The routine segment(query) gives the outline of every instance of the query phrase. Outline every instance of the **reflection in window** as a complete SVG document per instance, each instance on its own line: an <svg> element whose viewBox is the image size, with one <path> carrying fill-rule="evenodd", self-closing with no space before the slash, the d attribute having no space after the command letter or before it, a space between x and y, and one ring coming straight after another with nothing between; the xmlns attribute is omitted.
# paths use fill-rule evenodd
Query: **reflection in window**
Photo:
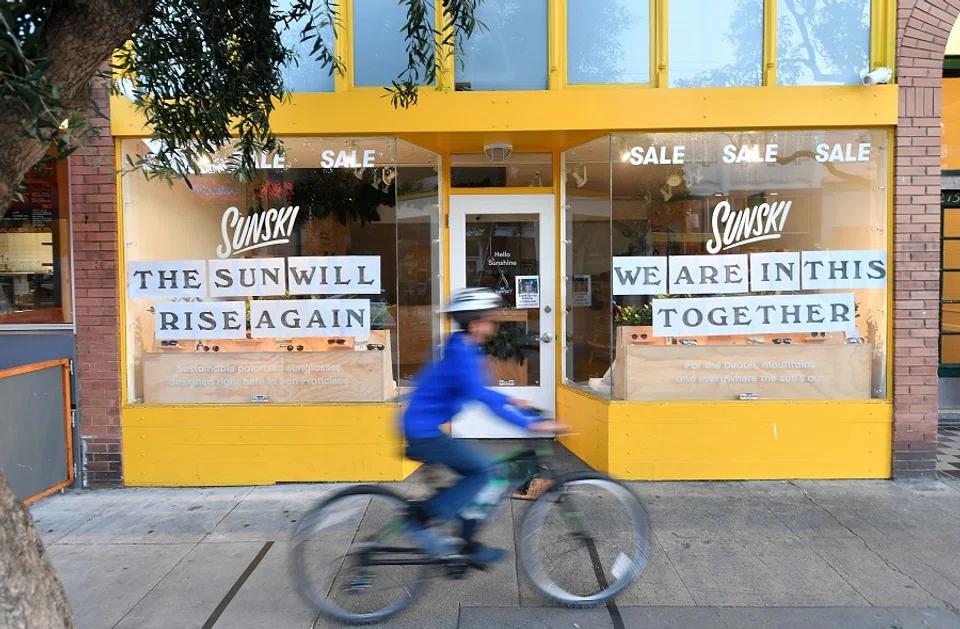
<svg viewBox="0 0 960 629"><path fill-rule="evenodd" d="M317 39L301 42L301 32L306 22L305 20L291 25L281 33L282 44L296 52L297 60L283 67L281 72L285 88L292 92L334 92L334 83L333 68L323 66L311 53ZM320 27L319 36L332 55L334 46L334 33L333 24ZM292 4L292 0L279 0L279 11L288 12Z"/></svg>
<svg viewBox="0 0 960 629"><path fill-rule="evenodd" d="M870 40L870 0L778 0L777 57L777 82L781 85L809 85L858 84L869 68Z"/></svg>
<svg viewBox="0 0 960 629"><path fill-rule="evenodd" d="M471 90L541 90L547 88L548 65L547 58L548 29L547 0L486 0L477 8L476 17L486 28L477 28L467 41L461 40L463 51L455 70L456 84L468 83Z"/></svg>
<svg viewBox="0 0 960 629"><path fill-rule="evenodd" d="M407 68L407 43L403 29L407 22L406 4L391 0L354 0L353 8L354 38L354 82L357 87L377 87L390 86ZM433 2L427 2L427 22L432 29L435 23Z"/></svg>
<svg viewBox="0 0 960 629"><path fill-rule="evenodd" d="M567 30L568 82L572 84L644 84L650 82L650 0L568 0L567 10L568 20Z"/></svg>
<svg viewBox="0 0 960 629"><path fill-rule="evenodd" d="M763 0L713 0L706 2L699 0L671 0L669 4L668 65L669 83L671 87L759 86L762 82L763 28Z"/></svg>

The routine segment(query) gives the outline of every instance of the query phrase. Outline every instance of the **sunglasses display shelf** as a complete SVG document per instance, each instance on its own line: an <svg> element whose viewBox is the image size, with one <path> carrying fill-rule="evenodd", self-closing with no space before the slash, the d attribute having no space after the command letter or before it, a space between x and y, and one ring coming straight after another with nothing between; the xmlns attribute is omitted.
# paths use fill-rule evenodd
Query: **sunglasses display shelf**
<svg viewBox="0 0 960 629"><path fill-rule="evenodd" d="M635 401L676 400L709 400L740 399L740 394L757 394L760 399L861 399L870 397L875 348L860 337L848 338L842 333L813 334L743 335L692 337L654 337L650 326L620 326L616 331L614 362L609 374L614 398Z"/></svg>
<svg viewBox="0 0 960 629"><path fill-rule="evenodd" d="M248 403L252 401L302 404L332 402L378 402L396 398L397 388L393 375L391 338L388 330L371 330L368 338L336 337L332 338L240 339L216 339L165 341L154 339L143 350L141 361L143 390L142 395L144 403Z"/></svg>

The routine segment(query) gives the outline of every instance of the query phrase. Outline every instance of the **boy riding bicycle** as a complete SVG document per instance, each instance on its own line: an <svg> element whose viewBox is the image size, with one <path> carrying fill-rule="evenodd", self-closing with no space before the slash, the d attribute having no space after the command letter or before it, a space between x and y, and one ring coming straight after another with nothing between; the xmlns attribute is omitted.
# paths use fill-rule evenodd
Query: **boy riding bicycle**
<svg viewBox="0 0 960 629"><path fill-rule="evenodd" d="M482 450L461 440L455 440L441 430L469 402L481 402L503 420L532 431L556 433L563 427L559 422L543 420L533 412L525 411L526 404L486 387L488 362L480 347L498 331L491 314L504 305L499 296L491 290L479 288L457 291L445 310L462 330L450 336L441 359L423 370L402 418L403 432L408 444L406 453L409 458L429 464L441 464L462 476L456 484L439 492L421 506L414 508L409 516L410 533L425 552L434 557L443 557L459 551L430 528L432 521L459 521L464 542L463 552L475 562L483 564L499 561L506 556L506 551L485 546L474 540L483 520L466 516L465 511L492 478L493 463Z"/></svg>

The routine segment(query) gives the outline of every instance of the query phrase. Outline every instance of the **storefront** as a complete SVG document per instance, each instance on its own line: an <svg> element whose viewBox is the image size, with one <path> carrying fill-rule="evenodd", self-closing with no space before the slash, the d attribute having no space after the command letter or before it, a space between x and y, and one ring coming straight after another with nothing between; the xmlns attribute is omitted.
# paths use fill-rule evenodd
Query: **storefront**
<svg viewBox="0 0 960 629"><path fill-rule="evenodd" d="M118 185L122 441L126 485L219 485L296 481L401 479L416 467L402 458L395 416L420 367L438 353L447 325L438 310L452 289L486 285L505 297L499 333L490 344L492 385L557 413L576 433L562 441L597 469L635 479L887 478L893 468L893 181L897 86L834 85L777 64L776 20L761 21L747 47L756 52L756 74L698 74L675 46L693 26L670 19L669 65L664 3L618 3L648 7L649 53L607 77L577 57L572 11L581 3L543 0L543 33L518 33L544 54L540 75L469 66L463 76L442 78L411 110L395 111L379 89L358 46L346 76L294 95L276 114L273 127L284 136L285 155L263 155L260 179L242 185L224 173L216 158L187 187L128 173ZM879 35L894 28L893 14L866 0L863 68L893 65L892 50ZM117 158L149 152L141 120L121 97L110 102ZM518 436L477 409L469 409L453 428L458 437L493 438ZM761 17L779 3L757 1ZM453 89L468 77L473 90ZM363 26L351 16L346 31ZM512 76L509 86L489 77Z"/></svg>

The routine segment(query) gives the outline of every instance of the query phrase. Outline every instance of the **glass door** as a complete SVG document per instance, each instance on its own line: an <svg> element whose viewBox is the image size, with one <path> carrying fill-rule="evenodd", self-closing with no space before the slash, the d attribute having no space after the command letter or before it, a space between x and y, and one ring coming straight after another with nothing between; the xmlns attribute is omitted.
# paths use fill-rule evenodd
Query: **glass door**
<svg viewBox="0 0 960 629"><path fill-rule="evenodd" d="M453 195L450 200L451 288L484 287L497 291L506 306L496 314L499 325L497 335L484 347L490 358L489 382L491 386L512 397L523 399L551 414L555 411L556 352L555 347L555 204L553 195L525 194L521 195ZM453 435L465 438L502 438L522 436L522 432L499 420L482 407L468 407L453 423Z"/></svg>

